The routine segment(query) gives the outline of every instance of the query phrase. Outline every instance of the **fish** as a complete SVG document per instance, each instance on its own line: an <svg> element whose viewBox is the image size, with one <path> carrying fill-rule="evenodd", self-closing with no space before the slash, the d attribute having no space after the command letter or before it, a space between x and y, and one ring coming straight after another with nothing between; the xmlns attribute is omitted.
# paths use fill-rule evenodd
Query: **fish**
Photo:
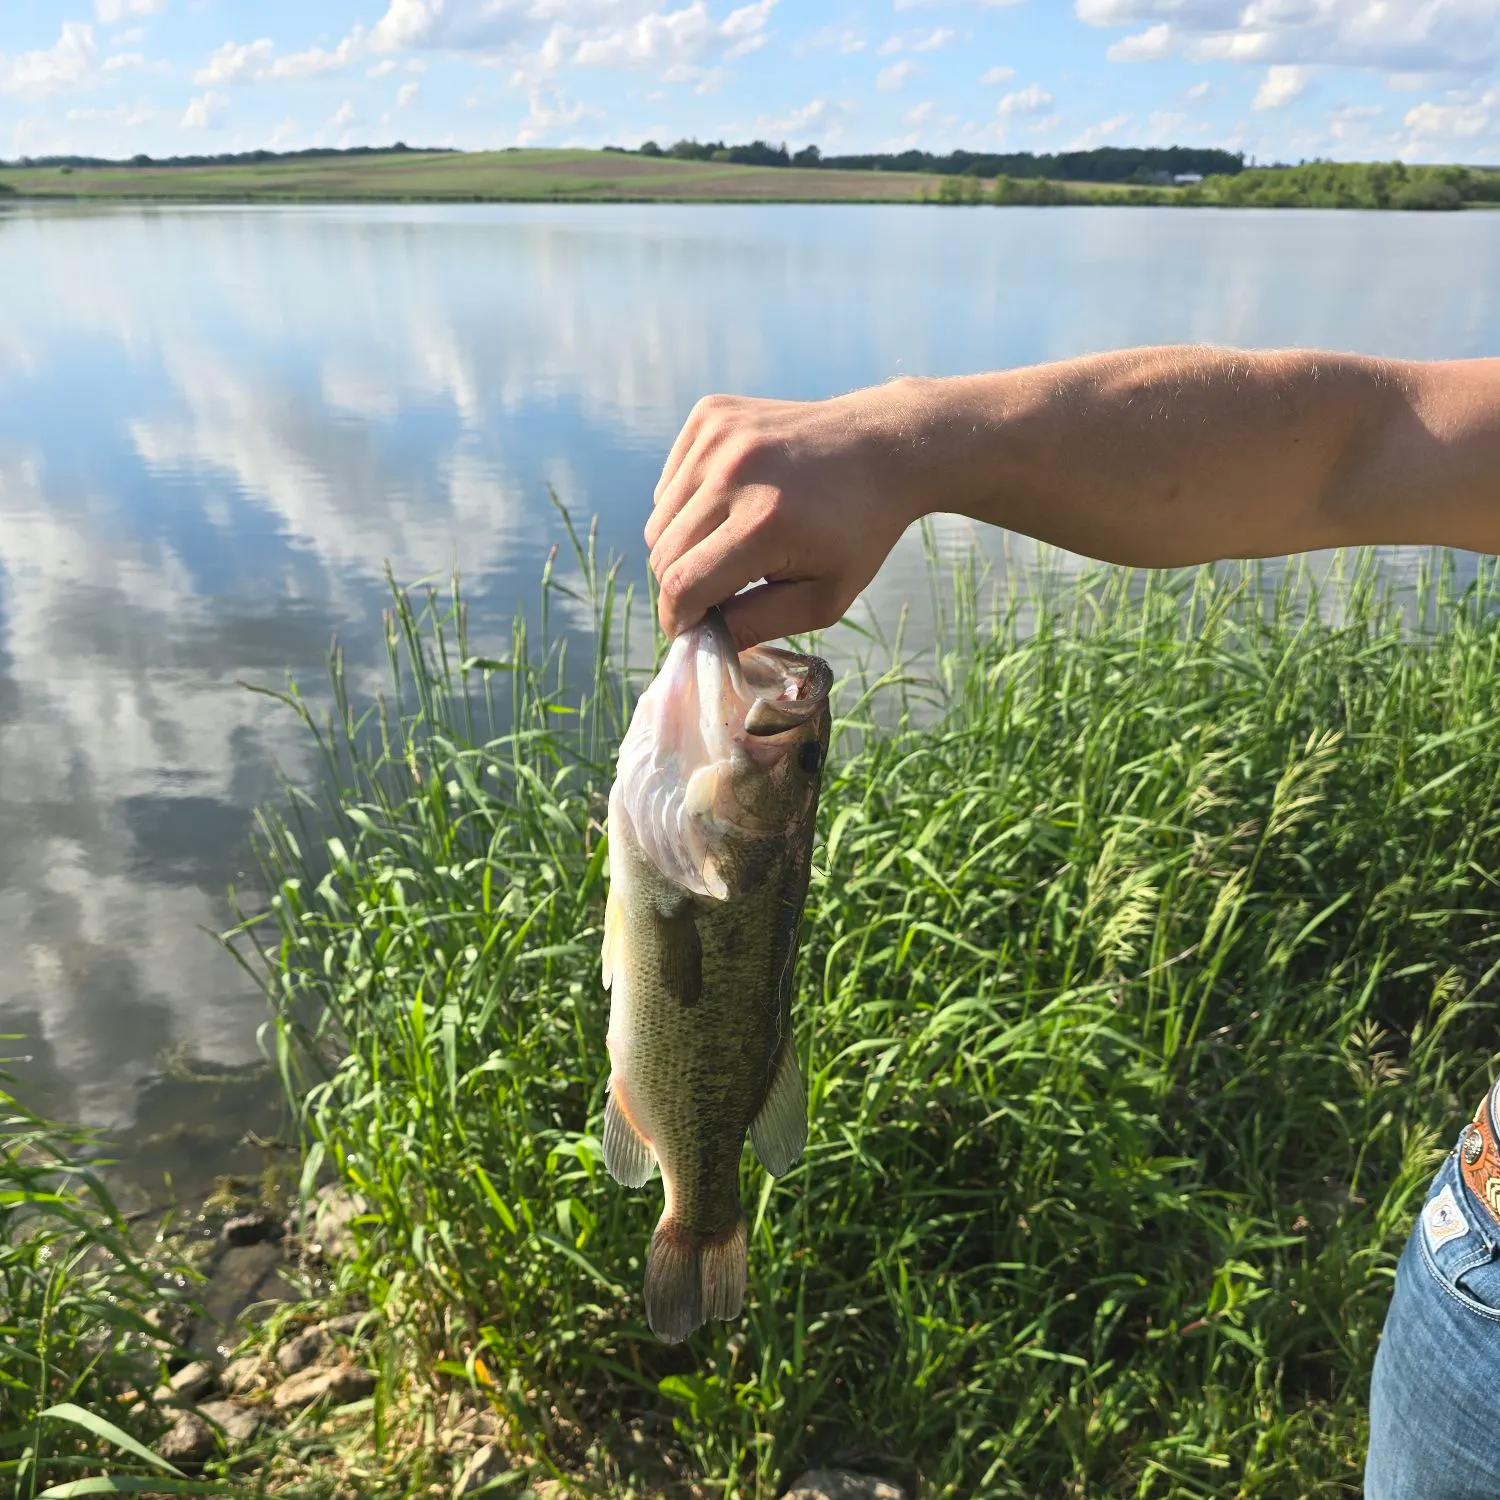
<svg viewBox="0 0 1500 1500"><path fill-rule="evenodd" d="M602 1137L606 1169L623 1187L643 1188L660 1169L665 1204L649 1245L643 1291L648 1326L664 1342L680 1342L709 1319L733 1320L742 1310L747 1278L747 1222L737 1189L746 1133L765 1171L781 1177L799 1161L807 1139L807 1095L792 1030L792 991L830 728L831 669L822 659L764 645L739 654L720 611L714 608L699 625L675 637L657 674L639 698L620 746L607 814L609 884L602 947L602 980L610 996L607 1047L610 1065Z"/></svg>

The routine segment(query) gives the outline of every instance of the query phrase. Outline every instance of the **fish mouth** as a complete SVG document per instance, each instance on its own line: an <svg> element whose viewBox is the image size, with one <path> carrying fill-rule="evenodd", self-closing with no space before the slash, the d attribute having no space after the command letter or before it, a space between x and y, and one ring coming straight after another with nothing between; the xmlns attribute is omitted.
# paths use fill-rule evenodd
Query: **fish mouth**
<svg viewBox="0 0 1500 1500"><path fill-rule="evenodd" d="M769 740L800 729L823 708L832 685L832 673L824 661L762 644L740 654L720 610L715 606L687 636L695 663L702 723L719 731L714 748L726 758L736 741Z"/></svg>

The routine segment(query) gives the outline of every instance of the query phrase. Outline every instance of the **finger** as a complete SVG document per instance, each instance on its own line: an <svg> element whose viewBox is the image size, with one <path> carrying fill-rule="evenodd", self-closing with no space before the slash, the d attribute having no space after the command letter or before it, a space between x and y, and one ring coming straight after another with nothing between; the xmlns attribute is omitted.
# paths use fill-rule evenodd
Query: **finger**
<svg viewBox="0 0 1500 1500"><path fill-rule="evenodd" d="M655 489L655 495L659 497L664 488L671 480L686 454L692 446L702 428L706 411L704 402L700 400L692 409L680 429L668 454Z"/></svg>
<svg viewBox="0 0 1500 1500"><path fill-rule="evenodd" d="M842 612L827 581L822 579L768 582L735 595L722 604L722 613L739 650L743 651L768 640L826 627L836 623Z"/></svg>
<svg viewBox="0 0 1500 1500"><path fill-rule="evenodd" d="M658 485L652 510L646 522L644 535L648 547L654 548L663 531L700 488L705 465L717 440L717 436L706 424L700 427L677 464L671 479Z"/></svg>
<svg viewBox="0 0 1500 1500"><path fill-rule="evenodd" d="M732 398L720 396L705 396L696 402L680 430L668 455L654 491L653 504L658 502L709 422L710 413L732 402Z"/></svg>
<svg viewBox="0 0 1500 1500"><path fill-rule="evenodd" d="M709 608L729 598L745 585L764 578L774 578L787 572L787 558L747 517L731 517L691 549L680 556L660 576L658 612L664 630L670 638L696 624Z"/></svg>
<svg viewBox="0 0 1500 1500"><path fill-rule="evenodd" d="M649 561L652 571L658 579L662 578L676 561L720 527L731 516L733 491L726 491L721 485L702 486L675 514L659 533L651 549Z"/></svg>

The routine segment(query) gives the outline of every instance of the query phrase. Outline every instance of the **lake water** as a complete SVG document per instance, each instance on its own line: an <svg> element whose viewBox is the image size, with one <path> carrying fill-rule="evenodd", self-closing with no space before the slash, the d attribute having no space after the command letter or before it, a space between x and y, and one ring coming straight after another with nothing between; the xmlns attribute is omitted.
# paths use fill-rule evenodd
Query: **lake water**
<svg viewBox="0 0 1500 1500"><path fill-rule="evenodd" d="M874 206L321 207L0 211L0 955L0 1047L33 1104L110 1130L140 1179L195 1190L223 1166L251 1164L242 1131L275 1128L268 1085L235 1072L256 1060L262 998L206 934L228 923L227 885L247 879L251 808L277 794L276 768L310 779L308 749L289 715L239 682L321 684L330 637L345 643L357 683L376 680L387 561L400 581L461 565L480 649L500 637L561 531L548 486L642 577L641 529L662 458L693 400L711 390L816 398L903 373L954 374L1154 341L1303 345L1424 358L1500 351L1500 214L1423 215L1079 209L952 210ZM888 619L903 598L926 596L919 551L908 538L872 588L868 604Z"/></svg>

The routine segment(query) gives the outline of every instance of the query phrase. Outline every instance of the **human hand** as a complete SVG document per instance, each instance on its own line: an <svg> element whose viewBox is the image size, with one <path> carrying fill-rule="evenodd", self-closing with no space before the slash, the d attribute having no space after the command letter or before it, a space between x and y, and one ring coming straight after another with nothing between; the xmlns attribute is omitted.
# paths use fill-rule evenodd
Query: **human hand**
<svg viewBox="0 0 1500 1500"><path fill-rule="evenodd" d="M693 408L666 461L645 535L659 589L659 619L669 638L694 625L717 603L741 651L769 639L834 624L874 575L906 527L921 514L920 483L909 458L911 392L902 381L829 400L805 402L726 396L708 396ZM762 578L763 584L740 595L737 591Z"/></svg>

